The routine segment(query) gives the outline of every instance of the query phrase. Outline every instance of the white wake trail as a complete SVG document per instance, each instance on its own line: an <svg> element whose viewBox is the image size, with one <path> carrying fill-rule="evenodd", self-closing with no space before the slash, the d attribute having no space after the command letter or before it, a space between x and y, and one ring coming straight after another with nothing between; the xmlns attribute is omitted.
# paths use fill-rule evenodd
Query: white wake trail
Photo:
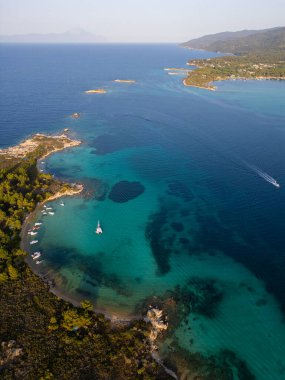
<svg viewBox="0 0 285 380"><path fill-rule="evenodd" d="M280 184L272 177L268 174L257 167L253 165L249 164L245 162L246 166L256 173L258 175L269 183L273 185L278 188L280 188Z"/></svg>

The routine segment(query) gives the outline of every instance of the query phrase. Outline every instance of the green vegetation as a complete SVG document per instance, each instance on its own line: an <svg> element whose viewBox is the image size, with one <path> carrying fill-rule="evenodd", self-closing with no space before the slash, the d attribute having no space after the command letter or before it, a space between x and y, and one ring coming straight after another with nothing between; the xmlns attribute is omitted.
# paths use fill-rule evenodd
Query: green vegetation
<svg viewBox="0 0 285 380"><path fill-rule="evenodd" d="M11 158L7 161L2 154L0 165L0 301L1 308L0 319L0 378L6 380L19 379L23 380L38 379L66 379L71 380L86 379L169 379L169 377L159 365L152 358L148 341L148 325L140 320L114 327L103 315L95 314L89 301L83 301L79 309L61 300L51 293L47 284L31 272L24 260L25 252L20 249L20 233L24 219L35 208L37 204L68 185L53 179L50 175L38 173L36 165L37 160L47 149L47 145L38 147L23 158Z"/></svg>
<svg viewBox="0 0 285 380"><path fill-rule="evenodd" d="M196 39L194 39L182 44L182 46L196 49L200 49L218 52L232 53L238 55L242 55L250 53L264 52L283 51L284 54L285 42L285 27L277 27L279 28L274 28L262 30L246 30L235 32L224 32L216 34L204 36Z"/></svg>
<svg viewBox="0 0 285 380"><path fill-rule="evenodd" d="M16 347L22 349L22 354L16 358L3 360L7 355L0 347L0 379L38 379L42 378L63 379L111 379L169 379L162 369L151 357L147 340L148 332L148 326L142 321L135 321L128 325L114 327L104 316L82 307L77 309L68 303L61 300L48 291L47 285L43 283L41 279L34 275L26 265L21 269L21 278L14 281L10 280L1 284L0 301L1 306L0 321L0 330L1 342L15 341Z"/></svg>
<svg viewBox="0 0 285 380"><path fill-rule="evenodd" d="M226 52L235 54L235 55L199 60L190 60L189 65L197 66L197 70L191 71L185 80L185 84L191 86L196 86L209 89L215 88L211 83L215 81L234 79L285 79L285 28L275 28L263 31L247 31L235 33L224 33L212 36L206 36L189 42L182 45L187 47L204 48L208 50ZM245 32L250 34L245 36Z"/></svg>
<svg viewBox="0 0 285 380"><path fill-rule="evenodd" d="M199 68L192 71L185 80L185 84L191 86L196 86L209 89L214 89L215 87L210 83L217 81L232 79L285 79L285 60L280 59L276 56L270 56L250 54L244 56L230 56L201 60L193 60L188 63Z"/></svg>
<svg viewBox="0 0 285 380"><path fill-rule="evenodd" d="M10 166L0 169L0 248L0 278L5 278L5 274L11 279L17 279L18 275L17 267L21 268L21 257L25 256L25 252L19 249L20 239L20 233L23 221L27 214L34 210L37 204L45 199L60 187L60 183L52 179L50 175L37 173L36 163L36 159L34 155L30 155L20 162L10 162Z"/></svg>

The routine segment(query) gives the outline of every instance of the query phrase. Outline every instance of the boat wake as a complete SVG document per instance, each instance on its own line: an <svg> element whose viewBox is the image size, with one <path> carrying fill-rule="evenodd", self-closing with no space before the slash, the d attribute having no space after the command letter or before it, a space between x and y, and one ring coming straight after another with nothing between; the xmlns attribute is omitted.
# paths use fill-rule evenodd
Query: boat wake
<svg viewBox="0 0 285 380"><path fill-rule="evenodd" d="M247 166L258 175L266 181L274 186L278 188L280 188L280 184L272 177L268 174L257 167L253 165L249 164L246 163Z"/></svg>

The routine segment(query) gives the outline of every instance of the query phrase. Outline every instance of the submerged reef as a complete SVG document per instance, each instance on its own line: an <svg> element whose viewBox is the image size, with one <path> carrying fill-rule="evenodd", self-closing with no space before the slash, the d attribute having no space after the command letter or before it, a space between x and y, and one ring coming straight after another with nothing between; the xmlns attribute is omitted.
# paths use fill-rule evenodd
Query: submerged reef
<svg viewBox="0 0 285 380"><path fill-rule="evenodd" d="M180 314L186 316L191 312L204 315L209 318L214 318L218 305L222 299L223 295L222 291L219 285L216 281L211 279L192 278L182 287L178 285L172 293L173 297L177 304L180 304Z"/></svg>
<svg viewBox="0 0 285 380"><path fill-rule="evenodd" d="M162 227L167 223L167 218L168 212L167 208L161 208L160 211L152 215L146 227L145 235L149 242L152 250L153 255L156 261L158 268L159 274L165 274L170 271L169 259L171 252L170 245L168 241L163 239L163 231Z"/></svg>
<svg viewBox="0 0 285 380"><path fill-rule="evenodd" d="M239 358L236 353L226 348L216 352L203 353L194 351L193 342L189 341L189 349L183 348L175 334L176 327L184 323L189 331L192 327L188 317L191 313L204 315L208 318L214 318L223 296L220 284L211 279L190 278L184 287L177 286L174 290L167 290L164 295L149 297L137 305L137 310L142 310L149 315L149 309L153 318L153 309L157 310L154 316L155 323L156 321L157 313L160 319L163 315L163 321L159 320L160 334L154 333L155 341L154 349L159 348L159 353L164 365L169 369L175 372L179 379L188 380L231 380L235 379L244 380L254 380L255 378L249 369L245 361Z"/></svg>
<svg viewBox="0 0 285 380"><path fill-rule="evenodd" d="M235 379L244 380L255 380L255 376L250 371L246 363L241 359L231 350L223 350L214 354L206 355L198 352L194 353L188 351L182 348L175 341L170 344L170 349L164 362L169 367L174 369L180 379L189 380L195 379L204 380L231 380Z"/></svg>
<svg viewBox="0 0 285 380"><path fill-rule="evenodd" d="M120 182L116 183L112 188L109 194L109 198L113 201L115 202L122 203L127 202L137 197L143 193L145 189L143 185L139 182L120 181L122 182Z"/></svg>
<svg viewBox="0 0 285 380"><path fill-rule="evenodd" d="M188 186L183 183L183 182L178 181L174 181L168 184L168 193L169 195L173 195L180 198L185 201L190 201L194 199L194 196Z"/></svg>

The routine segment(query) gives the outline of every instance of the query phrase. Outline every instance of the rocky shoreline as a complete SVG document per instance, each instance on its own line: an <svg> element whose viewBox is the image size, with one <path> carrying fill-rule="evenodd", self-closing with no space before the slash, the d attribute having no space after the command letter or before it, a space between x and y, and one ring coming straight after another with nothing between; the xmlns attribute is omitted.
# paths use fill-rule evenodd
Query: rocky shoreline
<svg viewBox="0 0 285 380"><path fill-rule="evenodd" d="M42 155L40 159L42 159L55 152L71 147L77 146L81 144L81 141L68 138L66 134L56 135L47 135L38 133L29 138L25 140L19 144L8 148L0 149L0 155L5 157L5 159L21 158L25 158L29 154L33 152L40 147L45 145L50 149Z"/></svg>

